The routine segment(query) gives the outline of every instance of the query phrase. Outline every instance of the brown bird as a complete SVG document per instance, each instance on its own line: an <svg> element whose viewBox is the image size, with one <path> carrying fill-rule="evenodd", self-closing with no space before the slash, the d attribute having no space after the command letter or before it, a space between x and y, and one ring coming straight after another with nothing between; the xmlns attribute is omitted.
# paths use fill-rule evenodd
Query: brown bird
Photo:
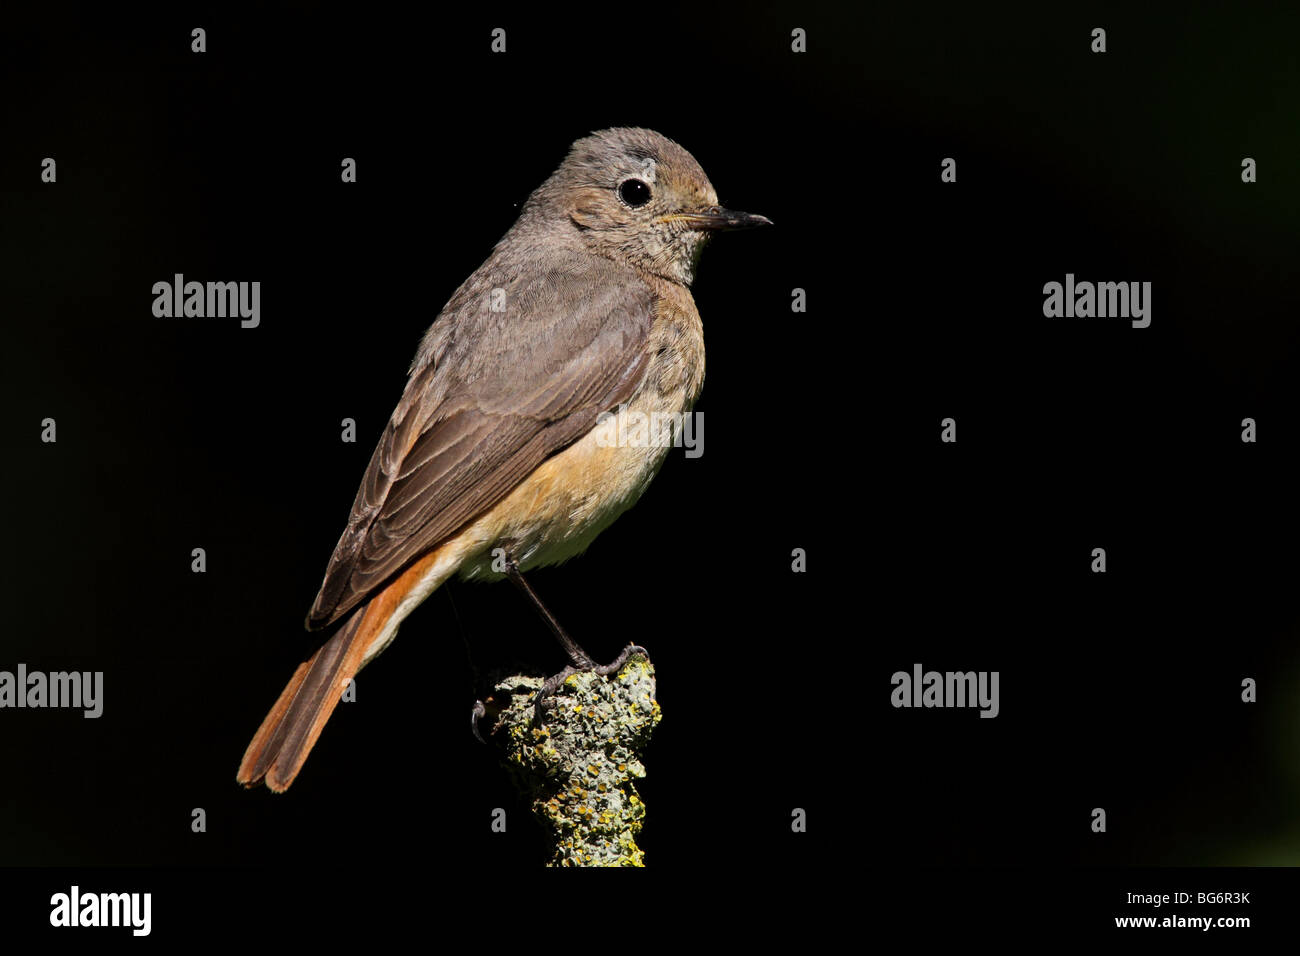
<svg viewBox="0 0 1300 956"><path fill-rule="evenodd" d="M375 450L307 621L308 630L324 628L347 616L342 628L296 671L247 748L236 780L282 792L292 783L352 676L389 645L402 621L453 573L467 580L511 579L530 597L564 647L574 667L610 672L597 666L565 633L524 580L520 572L573 558L640 497L662 464L672 439L628 441L611 412L624 409L623 423L643 415L689 414L705 378L702 324L689 288L704 241L712 232L769 223L765 217L723 210L707 177L688 151L651 130L618 127L579 140L553 175L528 197L516 222L486 261L456 291L427 332L411 366L405 390Z"/></svg>

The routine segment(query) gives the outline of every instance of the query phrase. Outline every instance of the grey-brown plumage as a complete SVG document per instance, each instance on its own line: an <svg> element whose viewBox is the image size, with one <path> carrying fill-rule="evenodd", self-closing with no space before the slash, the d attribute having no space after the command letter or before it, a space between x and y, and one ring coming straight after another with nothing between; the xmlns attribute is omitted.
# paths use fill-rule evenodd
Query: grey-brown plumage
<svg viewBox="0 0 1300 956"><path fill-rule="evenodd" d="M492 566L492 548L502 547L521 570L565 560L579 552L642 493L664 459L666 447L635 447L597 440L597 416L620 408L686 413L698 398L704 372L702 327L689 288L704 241L711 231L766 223L764 218L720 209L713 188L693 157L677 144L647 129L608 129L578 141L555 173L528 198L517 221L486 260L453 295L427 333L411 366L407 387L375 450L307 621L309 628L325 627L354 610L347 626L297 673L246 754L238 779L251 786L265 775L274 790L288 786L336 701L322 701L391 641L401 620L453 572L472 579L501 576ZM297 721L310 729L282 730Z"/></svg>
<svg viewBox="0 0 1300 956"><path fill-rule="evenodd" d="M405 564L496 503L545 459L591 430L599 413L629 399L644 375L654 296L637 274L600 259L564 249L549 257L546 272L520 272L526 252L516 239L503 249L507 261L489 260L456 295L442 316L444 335L428 336L406 391L375 452L354 504L348 527L333 556L309 620L311 627L329 625ZM499 313L489 311L493 288L501 288L510 307ZM498 365L484 362L499 355Z"/></svg>

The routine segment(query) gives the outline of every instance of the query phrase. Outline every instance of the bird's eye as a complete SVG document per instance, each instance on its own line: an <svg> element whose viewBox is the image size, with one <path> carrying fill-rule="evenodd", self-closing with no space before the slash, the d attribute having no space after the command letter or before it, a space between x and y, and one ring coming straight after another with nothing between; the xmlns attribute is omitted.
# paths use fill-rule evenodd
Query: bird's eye
<svg viewBox="0 0 1300 956"><path fill-rule="evenodd" d="M621 183L618 188L618 194L621 200L629 206L635 208L643 206L651 199L651 191L649 185L640 179L630 178Z"/></svg>

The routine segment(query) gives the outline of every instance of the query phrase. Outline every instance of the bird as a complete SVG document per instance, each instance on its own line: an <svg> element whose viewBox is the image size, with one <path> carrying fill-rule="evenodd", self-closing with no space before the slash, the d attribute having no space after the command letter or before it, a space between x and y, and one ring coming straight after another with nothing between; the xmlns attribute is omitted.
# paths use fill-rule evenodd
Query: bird
<svg viewBox="0 0 1300 956"><path fill-rule="evenodd" d="M238 769L237 783L283 793L293 783L350 680L391 643L405 617L447 580L513 581L535 606L569 656L569 668L605 672L617 664L600 667L570 638L523 577L524 572L564 562L584 552L597 536L641 497L664 461L671 441L627 441L618 422L655 413L671 423L690 413L702 391L705 370L703 325L690 290L703 246L714 233L772 224L766 217L725 209L695 157L677 143L650 129L617 126L576 140L559 166L525 201L516 220L483 263L456 290L426 332L408 369L406 387L373 453L305 624L309 632L342 625L293 675L249 744Z"/></svg>

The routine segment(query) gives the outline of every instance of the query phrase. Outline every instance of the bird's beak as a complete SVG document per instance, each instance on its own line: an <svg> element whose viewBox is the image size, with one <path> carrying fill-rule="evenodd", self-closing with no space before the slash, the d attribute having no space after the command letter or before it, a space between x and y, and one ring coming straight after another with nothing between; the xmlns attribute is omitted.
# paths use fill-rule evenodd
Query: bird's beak
<svg viewBox="0 0 1300 956"><path fill-rule="evenodd" d="M678 221L685 223L691 228L704 231L719 231L743 229L772 224L771 220L761 215L729 210L719 206L712 206L698 213L674 214L661 217L660 222Z"/></svg>

